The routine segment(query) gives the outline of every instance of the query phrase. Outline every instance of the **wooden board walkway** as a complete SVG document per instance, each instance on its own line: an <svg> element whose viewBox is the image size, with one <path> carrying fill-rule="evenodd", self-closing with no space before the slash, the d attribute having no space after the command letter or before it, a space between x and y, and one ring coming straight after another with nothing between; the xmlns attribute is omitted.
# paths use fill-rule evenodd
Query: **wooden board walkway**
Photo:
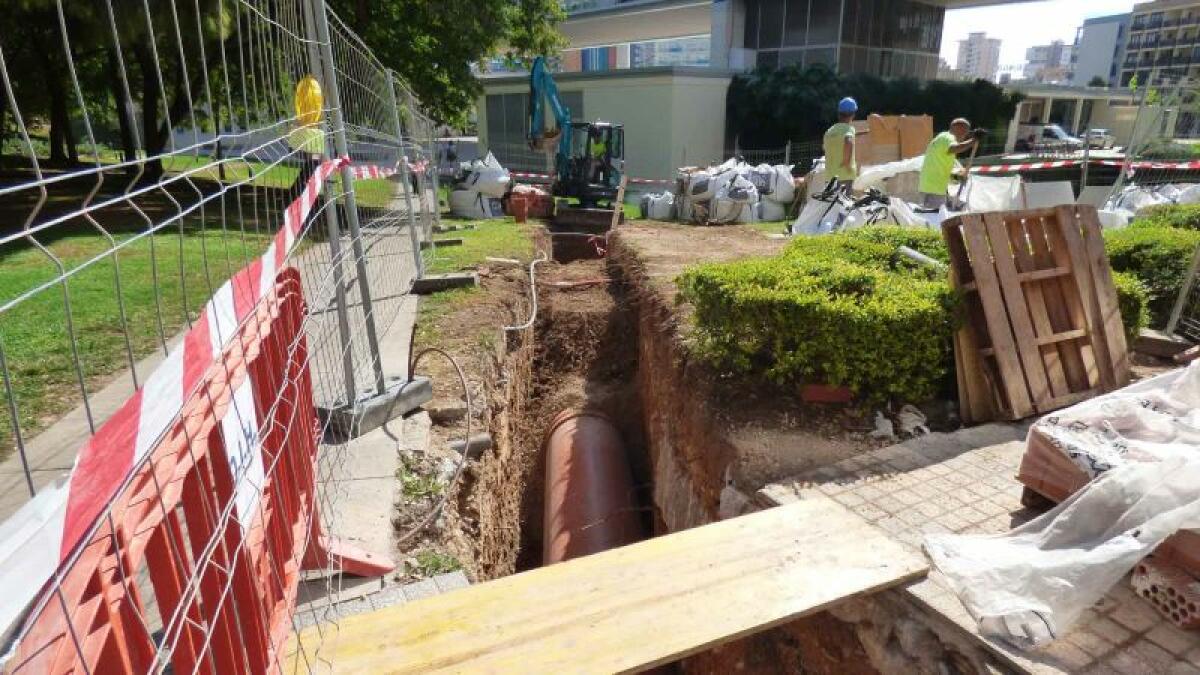
<svg viewBox="0 0 1200 675"><path fill-rule="evenodd" d="M319 655L339 672L400 673L462 672L479 673L631 673L687 656L820 610L845 599L889 587L926 574L927 562L831 500L815 499L760 512L493 581L409 604L343 619L335 632L325 627L328 643ZM318 644L315 634L301 635L304 644Z"/></svg>

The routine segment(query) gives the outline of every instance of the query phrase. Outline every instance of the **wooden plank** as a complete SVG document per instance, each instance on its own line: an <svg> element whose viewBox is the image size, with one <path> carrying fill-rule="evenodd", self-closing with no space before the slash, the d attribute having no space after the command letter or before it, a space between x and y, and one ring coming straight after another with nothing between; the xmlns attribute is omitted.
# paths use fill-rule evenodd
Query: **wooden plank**
<svg viewBox="0 0 1200 675"><path fill-rule="evenodd" d="M1107 344L1103 337L1104 327L1097 304L1090 266L1075 210L1073 206L1062 206L1057 208L1058 226L1055 231L1061 234L1064 239L1079 293L1078 297L1086 319L1084 326L1089 332L1088 344L1092 347L1093 355L1101 389L1107 391L1114 389L1113 371Z"/></svg>
<svg viewBox="0 0 1200 675"><path fill-rule="evenodd" d="M1113 389L1121 387L1129 382L1131 371L1130 358L1117 296L1096 210L1090 206L1078 206L1076 212L1091 273L1096 300L1113 375Z"/></svg>
<svg viewBox="0 0 1200 675"><path fill-rule="evenodd" d="M618 190L617 195L613 204L613 214L609 229L616 229L621 221L621 218L623 214L624 206L623 200L627 183L627 175L622 175Z"/></svg>
<svg viewBox="0 0 1200 675"><path fill-rule="evenodd" d="M1010 233L1000 213L984 213L982 219L990 242L998 278L1017 346L1017 352L1022 365L1033 404L1053 397L1048 380L1045 363L1036 341L1036 335L1032 323L1024 285L1017 281L1018 271L1016 267Z"/></svg>
<svg viewBox="0 0 1200 675"><path fill-rule="evenodd" d="M1083 330L1074 330L1061 333L1057 333L1043 336L1036 337L1036 344L1040 347L1054 345L1065 342L1087 338L1089 334ZM990 348L986 348L979 351L985 356L991 356L995 354L994 349ZM1068 390L1062 393L1070 393Z"/></svg>
<svg viewBox="0 0 1200 675"><path fill-rule="evenodd" d="M1076 328L1072 321L1064 295L1064 288L1073 283L1071 279L1060 277L1047 280L1041 284L1043 296L1052 328L1057 332L1072 330ZM1080 345L1065 345L1057 348L1070 391L1086 390L1090 387L1087 371L1083 359ZM1056 265L1056 259L1047 240L1046 218L1031 218L1025 220L1025 227L1033 252L1034 259L1040 268Z"/></svg>
<svg viewBox="0 0 1200 675"><path fill-rule="evenodd" d="M961 216L963 235L978 287L978 295L986 320L1000 376L1000 387L1005 393L1009 406L1007 413L1014 419L1023 418L1033 413L1034 409L1031 402L1020 358L1017 354L1017 345L994 267L993 257L982 219L973 213Z"/></svg>
<svg viewBox="0 0 1200 675"><path fill-rule="evenodd" d="M1049 269L1038 269L1038 265L1031 251L1032 244L1023 219L1011 218L1006 223L1016 262L1017 269L1021 271L1020 277L1029 279L1023 287L1040 347L1049 344L1043 341L1046 337L1055 333L1049 317L1042 281L1068 275L1069 269L1061 267L1056 267ZM1057 346L1041 350L1053 396L1060 396L1070 392L1065 373Z"/></svg>
<svg viewBox="0 0 1200 675"><path fill-rule="evenodd" d="M1049 400L1038 406L1038 413L1045 413L1060 409L1095 397L1105 392L1097 388L1069 394Z"/></svg>
<svg viewBox="0 0 1200 675"><path fill-rule="evenodd" d="M1073 254L1063 230L1057 218L1051 219L1043 219L1042 223L1053 255L1058 264L1071 266L1073 270L1072 276L1060 278L1062 297L1070 320L1068 325L1073 329L1082 328L1091 332L1091 325L1087 305L1082 299L1088 296L1084 291L1085 287L1090 294L1090 280L1084 279L1090 276L1072 264L1075 256L1082 257L1078 248ZM1074 390L1096 388L1100 383L1099 368L1089 339L1079 352L1084 372L1083 382L1075 383Z"/></svg>
<svg viewBox="0 0 1200 675"><path fill-rule="evenodd" d="M1026 283L1066 276L1070 274L1070 269L1063 267L1056 267L1049 269L1036 269L1032 271L1023 271L1017 274L1017 280L1022 283ZM963 290L974 291L976 287L974 283L969 283L962 286ZM1014 240L1014 247L1016 243Z"/></svg>
<svg viewBox="0 0 1200 675"><path fill-rule="evenodd" d="M970 425L993 421L997 418L997 398L988 376L989 372L973 334L969 327L965 326L954 332L954 344L956 375L959 397L959 415L963 423ZM950 274L951 285L956 287L957 271L951 267Z"/></svg>
<svg viewBox="0 0 1200 675"><path fill-rule="evenodd" d="M546 674L635 672L675 660L819 611L838 602L924 576L927 562L838 504L826 499L814 499L766 510L462 589L458 591L339 620L337 640L327 641L321 658L345 673L421 673L448 672ZM298 639L316 641L316 626L305 630Z"/></svg>

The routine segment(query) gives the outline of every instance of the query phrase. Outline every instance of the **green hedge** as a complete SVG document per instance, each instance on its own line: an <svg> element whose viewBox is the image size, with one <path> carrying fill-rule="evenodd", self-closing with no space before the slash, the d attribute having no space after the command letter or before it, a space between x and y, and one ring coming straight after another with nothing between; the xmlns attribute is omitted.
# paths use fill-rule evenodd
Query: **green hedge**
<svg viewBox="0 0 1200 675"><path fill-rule="evenodd" d="M779 384L822 383L847 386L867 400L921 401L933 396L949 371L957 298L945 281L903 258L897 260L892 245L880 242L893 235L867 229L847 233L797 239L777 258L704 265L687 270L679 279L681 298L695 306L694 350L701 356L720 367L739 374L764 376Z"/></svg>
<svg viewBox="0 0 1200 675"><path fill-rule="evenodd" d="M1113 272L1113 279L1118 297L1118 306L1120 311L1128 345L1132 346L1134 340L1143 328L1149 326L1149 294L1145 286L1136 275L1126 272Z"/></svg>
<svg viewBox="0 0 1200 675"><path fill-rule="evenodd" d="M1151 324L1157 327L1165 326L1181 288L1195 250L1200 243L1200 231L1159 225L1154 219L1137 220L1127 228L1105 231L1106 248L1112 268L1116 271L1132 273L1141 281L1148 294L1148 307Z"/></svg>
<svg viewBox="0 0 1200 675"><path fill-rule="evenodd" d="M1200 230L1200 204L1188 204L1186 205L1163 205L1150 207L1141 211L1136 220L1139 226L1147 226L1170 227L1185 229Z"/></svg>
<svg viewBox="0 0 1200 675"><path fill-rule="evenodd" d="M952 333L958 324L958 298L943 275L895 254L898 245L908 246L936 259L947 260L945 245L937 232L889 227L869 227L842 234L795 238L779 257L702 265L688 269L678 280L682 299L695 307L692 349L698 356L724 370L738 375L763 377L786 387L810 382L846 385L867 401L923 401L935 395L953 369ZM1116 273L1114 279L1126 332L1133 337L1146 323L1148 293L1143 283L1133 274Z"/></svg>

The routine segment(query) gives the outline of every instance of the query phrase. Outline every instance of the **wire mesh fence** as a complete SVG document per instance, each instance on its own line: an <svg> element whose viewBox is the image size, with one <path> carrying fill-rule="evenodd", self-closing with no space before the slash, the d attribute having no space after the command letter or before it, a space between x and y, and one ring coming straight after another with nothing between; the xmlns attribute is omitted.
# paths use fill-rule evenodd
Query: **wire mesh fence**
<svg viewBox="0 0 1200 675"><path fill-rule="evenodd" d="M105 671L242 672L317 667L321 644L289 643L298 579L312 569L335 595L343 571L369 569L372 560L338 544L335 477L346 460L346 444L331 440L327 410L345 407L409 377L407 361L382 357L379 344L404 310L404 297L431 257L430 238L438 217L437 178L431 158L435 127L416 98L320 0L246 0L68 3L58 0L21 6L23 30L0 33L0 366L7 423L0 430L0 583L8 590L0 604L5 669L15 672ZM337 619L332 608L302 621L319 625Z"/></svg>

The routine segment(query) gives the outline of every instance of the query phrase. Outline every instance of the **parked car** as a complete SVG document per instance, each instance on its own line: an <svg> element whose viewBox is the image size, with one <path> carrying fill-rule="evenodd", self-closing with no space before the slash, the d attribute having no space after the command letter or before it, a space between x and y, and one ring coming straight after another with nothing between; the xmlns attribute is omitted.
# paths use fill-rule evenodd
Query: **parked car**
<svg viewBox="0 0 1200 675"><path fill-rule="evenodd" d="M1108 129L1090 129L1087 134L1087 140L1089 147L1097 149L1111 149L1115 144L1115 137Z"/></svg>
<svg viewBox="0 0 1200 675"><path fill-rule="evenodd" d="M1056 124L1026 124L1019 126L1015 149L1020 152L1057 153L1067 153L1082 150L1085 143L1080 139L1069 134L1060 126Z"/></svg>

